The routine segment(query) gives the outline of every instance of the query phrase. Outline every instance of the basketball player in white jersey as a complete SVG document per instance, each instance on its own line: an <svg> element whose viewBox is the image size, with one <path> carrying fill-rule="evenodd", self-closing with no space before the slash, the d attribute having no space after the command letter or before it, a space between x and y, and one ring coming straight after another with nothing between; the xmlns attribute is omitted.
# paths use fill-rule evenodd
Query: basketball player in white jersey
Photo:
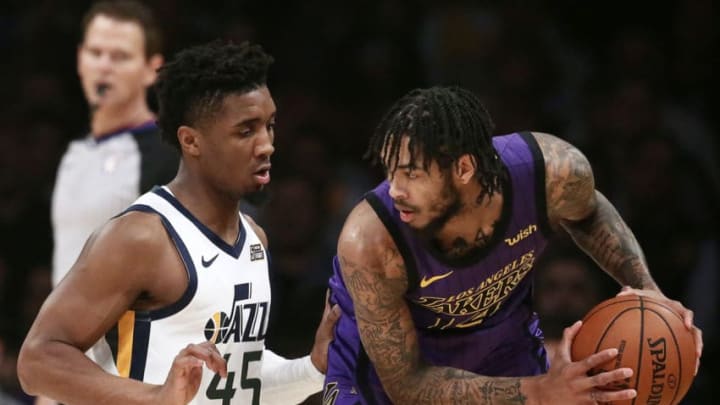
<svg viewBox="0 0 720 405"><path fill-rule="evenodd" d="M21 349L17 370L23 387L29 394L43 394L67 404L292 404L321 389L328 345L338 312L326 309L311 355L288 361L263 348L271 302L266 234L238 210L239 200L260 191L270 180L270 157L274 151L275 104L266 85L266 73L273 59L258 46L214 43L185 50L159 71L157 86L160 107L159 122L163 137L179 149L182 157L177 176L165 186L153 189L91 236L67 277L50 295L40 311ZM95 363L82 354L92 346L100 356Z"/></svg>

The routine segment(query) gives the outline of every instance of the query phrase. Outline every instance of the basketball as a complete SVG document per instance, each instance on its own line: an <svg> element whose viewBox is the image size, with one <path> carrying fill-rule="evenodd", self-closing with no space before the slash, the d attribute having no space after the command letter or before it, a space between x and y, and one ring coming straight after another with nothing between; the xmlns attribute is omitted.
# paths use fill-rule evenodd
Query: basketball
<svg viewBox="0 0 720 405"><path fill-rule="evenodd" d="M635 388L638 396L633 400L612 402L621 405L640 404L667 405L678 404L687 392L693 380L696 361L694 337L691 332L686 329L680 316L666 305L646 297L631 295L613 298L602 302L589 311L583 320L583 324L573 342L571 349L571 358L576 361L608 348L616 348L619 352L616 358L590 371L590 375L615 369L619 367L633 368L634 374L623 382L606 387L608 389L618 389Z"/></svg>

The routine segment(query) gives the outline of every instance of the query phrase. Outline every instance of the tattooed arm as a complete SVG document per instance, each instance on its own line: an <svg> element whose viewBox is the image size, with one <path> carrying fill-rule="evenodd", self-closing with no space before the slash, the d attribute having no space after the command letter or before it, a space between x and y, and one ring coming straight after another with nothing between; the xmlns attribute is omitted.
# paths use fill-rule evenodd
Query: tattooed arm
<svg viewBox="0 0 720 405"><path fill-rule="evenodd" d="M566 230L580 248L593 258L599 266L621 284L626 286L621 294L636 294L650 296L666 302L683 316L686 327L694 331L697 348L696 353L699 359L702 351L702 340L701 331L693 325L693 313L679 302L666 298L651 277L642 251L636 238L613 206L595 187L593 174L589 162L580 151L565 141L548 134L533 133L545 158L547 204L549 221L555 227L559 226Z"/></svg>
<svg viewBox="0 0 720 405"><path fill-rule="evenodd" d="M481 376L455 368L430 366L423 361L414 324L404 296L408 283L404 263L393 241L377 216L365 201L355 208L346 221L338 243L338 254L345 284L353 300L358 328L363 345L378 374L387 393L394 403L435 404L477 404L482 405L579 403L590 399L607 401L631 398L634 392L630 390L610 392L593 388L627 376L628 369L621 369L588 377L587 370L613 358L617 352L607 350L580 362L570 363L569 346L580 324L568 330L563 341L562 357L554 360L557 365L550 373L542 376L519 378ZM554 390L540 390L541 386L554 386Z"/></svg>
<svg viewBox="0 0 720 405"><path fill-rule="evenodd" d="M565 141L548 134L534 133L545 159L546 165L546 184L548 215L551 224L564 228L577 244L596 261L598 265L621 284L640 289L659 290L649 273L642 251L635 237L612 205L595 187L593 174L589 162L580 151Z"/></svg>

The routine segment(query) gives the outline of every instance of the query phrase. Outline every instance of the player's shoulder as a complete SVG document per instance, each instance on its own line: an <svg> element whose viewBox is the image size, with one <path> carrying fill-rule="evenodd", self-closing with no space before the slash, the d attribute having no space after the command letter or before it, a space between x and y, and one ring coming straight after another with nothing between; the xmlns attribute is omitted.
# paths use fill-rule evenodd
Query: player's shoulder
<svg viewBox="0 0 720 405"><path fill-rule="evenodd" d="M379 251L395 245L390 234L380 218L372 207L366 200L362 200L353 209L348 216L341 232L337 249L354 252L361 255L377 253Z"/></svg>
<svg viewBox="0 0 720 405"><path fill-rule="evenodd" d="M570 143L564 140L560 137L554 134L544 132L536 131L530 131L530 133L536 141L542 150L544 151L548 148L555 146L564 145L570 145Z"/></svg>
<svg viewBox="0 0 720 405"><path fill-rule="evenodd" d="M114 244L120 249L127 247L141 251L146 251L154 248L161 244L166 242L167 238L165 229L160 216L153 212L135 211L128 211L111 219L96 232L95 237L104 242Z"/></svg>
<svg viewBox="0 0 720 405"><path fill-rule="evenodd" d="M570 168L576 171L590 171L590 166L588 160L582 152L578 148L568 141L556 135L542 132L533 131L531 133L537 142L545 162L546 170L548 174L561 173Z"/></svg>
<svg viewBox="0 0 720 405"><path fill-rule="evenodd" d="M535 131L531 131L530 133L536 141L541 150L544 154L550 153L555 150L578 149L569 141L564 139L560 136L554 134L543 132Z"/></svg>
<svg viewBox="0 0 720 405"><path fill-rule="evenodd" d="M92 234L84 246L72 271L82 273L86 271L100 271L108 276L112 274L123 274L125 278L132 279L138 283L143 283L154 274L156 269L168 268L162 265L162 261L172 249L168 234L163 225L159 216L152 213L136 211L129 211L109 220Z"/></svg>

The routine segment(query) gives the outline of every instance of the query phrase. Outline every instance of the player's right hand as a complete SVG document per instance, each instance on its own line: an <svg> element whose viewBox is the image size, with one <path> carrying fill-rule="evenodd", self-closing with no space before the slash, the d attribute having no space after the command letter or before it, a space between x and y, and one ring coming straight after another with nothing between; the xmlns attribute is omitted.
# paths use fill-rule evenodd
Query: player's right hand
<svg viewBox="0 0 720 405"><path fill-rule="evenodd" d="M199 344L190 344L180 352L175 358L164 385L160 387L158 391L156 404L167 405L185 405L195 397L201 382L204 364L211 370L225 378L227 377L227 364L213 343L209 342L204 342Z"/></svg>
<svg viewBox="0 0 720 405"><path fill-rule="evenodd" d="M619 383L632 375L633 370L629 368L621 368L589 376L588 371L618 356L618 349L607 349L572 363L570 352L572 342L583 323L579 321L570 327L565 329L562 340L551 362L551 367L547 374L539 376L538 403L543 404L594 404L605 402L625 400L634 398L637 394L634 389L612 390L603 390L602 387L615 382Z"/></svg>
<svg viewBox="0 0 720 405"><path fill-rule="evenodd" d="M316 331L315 340L310 354L312 363L321 374L326 374L327 370L327 364L328 348L334 337L335 327L341 315L341 311L338 304L330 305L330 290L326 290L326 298L324 311L319 325Z"/></svg>

